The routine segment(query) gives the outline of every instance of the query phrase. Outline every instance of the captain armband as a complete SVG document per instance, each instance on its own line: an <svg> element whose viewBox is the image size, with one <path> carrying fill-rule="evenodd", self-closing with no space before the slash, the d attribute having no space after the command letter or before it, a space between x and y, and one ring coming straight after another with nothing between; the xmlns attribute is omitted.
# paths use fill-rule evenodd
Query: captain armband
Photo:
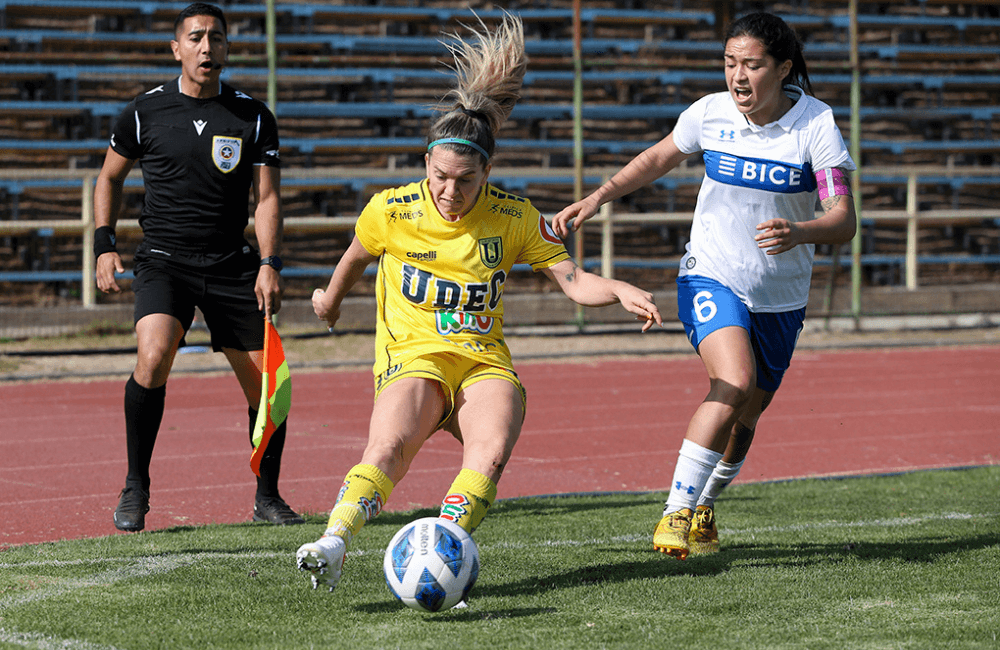
<svg viewBox="0 0 1000 650"><path fill-rule="evenodd" d="M103 254L109 252L116 252L116 238L114 228L110 226L102 226L95 229L94 246L94 250L95 258L99 258Z"/></svg>
<svg viewBox="0 0 1000 650"><path fill-rule="evenodd" d="M851 196L850 182L847 174L843 169L834 167L817 171L815 177L817 182L819 198L822 201L835 196Z"/></svg>

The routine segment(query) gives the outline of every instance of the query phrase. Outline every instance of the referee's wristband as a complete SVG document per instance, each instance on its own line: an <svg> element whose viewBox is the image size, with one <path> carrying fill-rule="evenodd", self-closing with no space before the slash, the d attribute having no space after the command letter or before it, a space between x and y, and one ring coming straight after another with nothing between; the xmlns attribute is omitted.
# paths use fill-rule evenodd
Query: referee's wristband
<svg viewBox="0 0 1000 650"><path fill-rule="evenodd" d="M95 229L94 248L95 257L99 257L103 254L109 252L116 252L116 235L113 227L109 226L102 226Z"/></svg>

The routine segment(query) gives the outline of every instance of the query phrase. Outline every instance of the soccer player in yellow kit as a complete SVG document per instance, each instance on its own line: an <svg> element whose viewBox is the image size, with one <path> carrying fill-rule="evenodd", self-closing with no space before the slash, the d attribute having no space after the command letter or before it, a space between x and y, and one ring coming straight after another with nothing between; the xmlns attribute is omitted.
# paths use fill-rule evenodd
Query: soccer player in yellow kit
<svg viewBox="0 0 1000 650"><path fill-rule="evenodd" d="M354 239L338 265L326 290L317 289L313 296L314 312L332 328L339 319L342 300L371 263L378 261L375 398L367 445L360 462L348 472L322 538L298 548L297 567L311 574L313 587L335 588L340 579L345 553L354 535L381 510L423 443L440 428L449 432L463 444L463 467L443 500L440 515L472 533L496 498L497 484L519 436L525 412L525 391L516 375L503 334L503 288L514 264L525 263L550 277L570 299L589 307L618 303L644 321L643 330L663 322L650 294L626 283L586 273L571 260L561 240L528 200L500 191L488 183L496 134L516 103L527 63L520 20L508 14L494 32L476 32L478 45L458 41L453 48L458 85L449 95L453 105L431 127L426 157L427 179L375 195L359 217Z"/></svg>

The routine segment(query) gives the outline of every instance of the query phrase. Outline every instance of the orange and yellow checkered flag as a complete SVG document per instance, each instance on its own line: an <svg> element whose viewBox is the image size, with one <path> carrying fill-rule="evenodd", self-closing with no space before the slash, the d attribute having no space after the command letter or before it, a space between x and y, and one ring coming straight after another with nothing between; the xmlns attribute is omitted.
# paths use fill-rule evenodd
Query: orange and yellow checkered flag
<svg viewBox="0 0 1000 650"><path fill-rule="evenodd" d="M251 470L259 476L260 463L272 434L287 418L291 404L291 385L289 368L286 361L280 337L271 322L265 319L264 361L262 376L262 389L257 419L251 441L254 448L250 460Z"/></svg>

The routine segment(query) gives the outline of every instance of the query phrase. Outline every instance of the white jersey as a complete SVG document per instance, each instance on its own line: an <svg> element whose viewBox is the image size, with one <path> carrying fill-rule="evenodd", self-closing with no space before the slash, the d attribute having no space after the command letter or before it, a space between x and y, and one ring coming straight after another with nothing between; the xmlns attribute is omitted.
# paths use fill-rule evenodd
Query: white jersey
<svg viewBox="0 0 1000 650"><path fill-rule="evenodd" d="M754 239L757 224L776 218L799 222L815 219L817 192L815 172L835 167L856 169L828 106L791 85L784 90L794 103L790 110L777 121L761 127L751 123L740 113L728 92L713 93L695 102L681 114L673 132L673 142L682 153L704 152L706 174L700 189L687 250L681 261L680 274L708 276L733 290L751 312L786 312L807 306L815 245L801 245L779 255L766 255Z"/></svg>

